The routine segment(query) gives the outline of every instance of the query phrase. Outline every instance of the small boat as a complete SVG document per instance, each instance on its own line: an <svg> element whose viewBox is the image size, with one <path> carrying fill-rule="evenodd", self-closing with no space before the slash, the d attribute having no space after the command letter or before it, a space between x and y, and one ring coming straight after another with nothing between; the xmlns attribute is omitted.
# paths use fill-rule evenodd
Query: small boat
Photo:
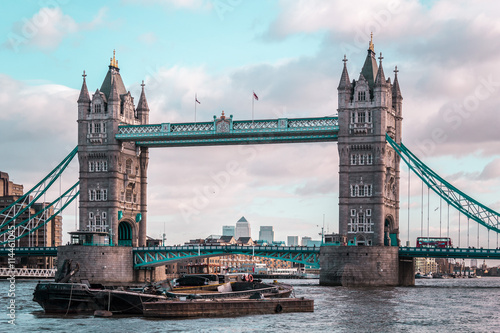
<svg viewBox="0 0 500 333"><path fill-rule="evenodd" d="M296 312L314 312L314 300L307 299L303 298L267 299L219 299L171 300L143 303L143 315L147 317L168 318L210 317L228 317L246 315L269 314L274 314Z"/></svg>
<svg viewBox="0 0 500 333"><path fill-rule="evenodd" d="M194 287L188 288L174 288L173 290L164 292L166 296L172 298L201 299L230 298L248 298L256 294L260 294L265 298L289 298L293 291L293 286L286 284L276 282L270 284L259 282L230 282L216 286L216 289L198 288Z"/></svg>
<svg viewBox="0 0 500 333"><path fill-rule="evenodd" d="M168 291L161 288L161 284L150 285L142 288L134 289L114 288L116 289L92 288L87 284L78 283L38 282L33 295L33 300L41 305L46 313L93 313L97 310L109 311L115 314L142 314L142 303L167 300L169 298L188 299L243 298L248 298L257 296L267 298L289 298L293 291L293 286L279 283L265 284L258 282L230 282L217 286L211 290L206 290L200 287L185 287Z"/></svg>
<svg viewBox="0 0 500 333"><path fill-rule="evenodd" d="M148 302L162 300L166 299L165 295L154 293L156 292L138 292L126 290L114 289L101 289L91 288L86 284L76 283L39 282L36 287L33 296L33 301L39 303L46 313L93 313L97 310L105 310L117 314L142 314L142 302Z"/></svg>

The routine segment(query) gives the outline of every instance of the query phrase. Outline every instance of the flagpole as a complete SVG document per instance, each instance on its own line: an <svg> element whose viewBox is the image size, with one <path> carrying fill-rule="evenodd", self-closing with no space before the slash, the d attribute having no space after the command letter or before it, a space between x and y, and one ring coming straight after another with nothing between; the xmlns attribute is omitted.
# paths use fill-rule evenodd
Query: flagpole
<svg viewBox="0 0 500 333"><path fill-rule="evenodd" d="M197 105L196 107L197 101L197 96L195 92L195 103L194 101L195 107L195 112L194 121L196 124L196 109Z"/></svg>
<svg viewBox="0 0 500 333"><path fill-rule="evenodd" d="M252 94L252 98L251 96L252 100L252 125L254 122L254 101L255 97L254 96L255 94L253 90Z"/></svg>

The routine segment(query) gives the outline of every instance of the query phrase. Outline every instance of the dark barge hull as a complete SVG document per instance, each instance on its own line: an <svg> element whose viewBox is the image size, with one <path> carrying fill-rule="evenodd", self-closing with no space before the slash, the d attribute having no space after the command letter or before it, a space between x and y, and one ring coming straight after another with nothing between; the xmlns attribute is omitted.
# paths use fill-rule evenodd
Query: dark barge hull
<svg viewBox="0 0 500 333"><path fill-rule="evenodd" d="M90 313L100 309L100 306L95 295L99 292L89 289L86 285L80 284L56 283L38 283L35 289L33 300L34 301L40 304L46 313Z"/></svg>
<svg viewBox="0 0 500 333"><path fill-rule="evenodd" d="M39 303L46 313L93 313L97 310L108 310L117 314L142 314L142 303L163 300L167 298L162 295L157 295L125 291L101 289L91 289L86 284L72 283L59 283L49 282L47 283L40 283L36 286L33 299L35 302Z"/></svg>
<svg viewBox="0 0 500 333"><path fill-rule="evenodd" d="M206 317L230 317L246 315L252 315L273 314L297 312L314 312L314 301L302 298L288 298L284 299L263 299L259 300L237 299L196 300L190 300L182 301L172 300L143 303L143 315L147 317L166 318L183 318Z"/></svg>

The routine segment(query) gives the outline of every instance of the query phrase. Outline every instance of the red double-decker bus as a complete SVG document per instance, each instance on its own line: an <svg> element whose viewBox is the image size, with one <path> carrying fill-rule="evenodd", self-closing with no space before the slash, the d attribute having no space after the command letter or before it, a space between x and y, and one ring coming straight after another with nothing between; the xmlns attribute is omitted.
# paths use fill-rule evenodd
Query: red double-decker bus
<svg viewBox="0 0 500 333"><path fill-rule="evenodd" d="M451 248L452 246L452 242L451 238L447 237L419 237L417 238L416 247L419 248Z"/></svg>

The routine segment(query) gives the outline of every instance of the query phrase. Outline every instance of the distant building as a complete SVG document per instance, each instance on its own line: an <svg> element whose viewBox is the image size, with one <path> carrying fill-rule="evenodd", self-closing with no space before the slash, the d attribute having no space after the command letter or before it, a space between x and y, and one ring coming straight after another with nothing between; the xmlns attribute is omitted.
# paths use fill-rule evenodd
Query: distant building
<svg viewBox="0 0 500 333"><path fill-rule="evenodd" d="M29 220L38 213L41 218L36 221L33 218L30 223L26 225L30 230L39 227L36 231L15 241L16 247L56 247L62 245L62 217L58 214L51 220L46 222L49 217L55 214L54 207L48 208L49 203L35 203L17 218L17 221L22 221ZM23 185L16 184L9 180L9 173L0 172L0 210L2 210L16 201L24 195ZM26 257L16 256L16 267L41 268L49 268L53 267L55 257ZM4 265L7 261L7 257L0 259L0 266ZM5 231L9 226L5 226L0 231ZM39 213L44 210L45 208L45 213Z"/></svg>
<svg viewBox="0 0 500 333"><path fill-rule="evenodd" d="M242 237L251 237L251 230L249 222L244 218L246 217L242 217L237 221L235 231L235 239L238 239Z"/></svg>
<svg viewBox="0 0 500 333"><path fill-rule="evenodd" d="M287 239L287 245L290 246L299 246L299 237L297 236L288 236Z"/></svg>
<svg viewBox="0 0 500 333"><path fill-rule="evenodd" d="M264 241L265 241L269 244L273 243L274 241L274 233L273 226L262 226L260 227L259 236L259 240Z"/></svg>
<svg viewBox="0 0 500 333"><path fill-rule="evenodd" d="M223 226L222 229L222 235L225 236L230 236L235 237L235 226Z"/></svg>
<svg viewBox="0 0 500 333"><path fill-rule="evenodd" d="M307 246L308 243L311 239L312 241L312 238L307 236L303 236L305 237L302 237L301 245L303 246Z"/></svg>
<svg viewBox="0 0 500 333"><path fill-rule="evenodd" d="M415 258L415 272L419 272L423 274L434 273L438 272L437 265L435 258Z"/></svg>

